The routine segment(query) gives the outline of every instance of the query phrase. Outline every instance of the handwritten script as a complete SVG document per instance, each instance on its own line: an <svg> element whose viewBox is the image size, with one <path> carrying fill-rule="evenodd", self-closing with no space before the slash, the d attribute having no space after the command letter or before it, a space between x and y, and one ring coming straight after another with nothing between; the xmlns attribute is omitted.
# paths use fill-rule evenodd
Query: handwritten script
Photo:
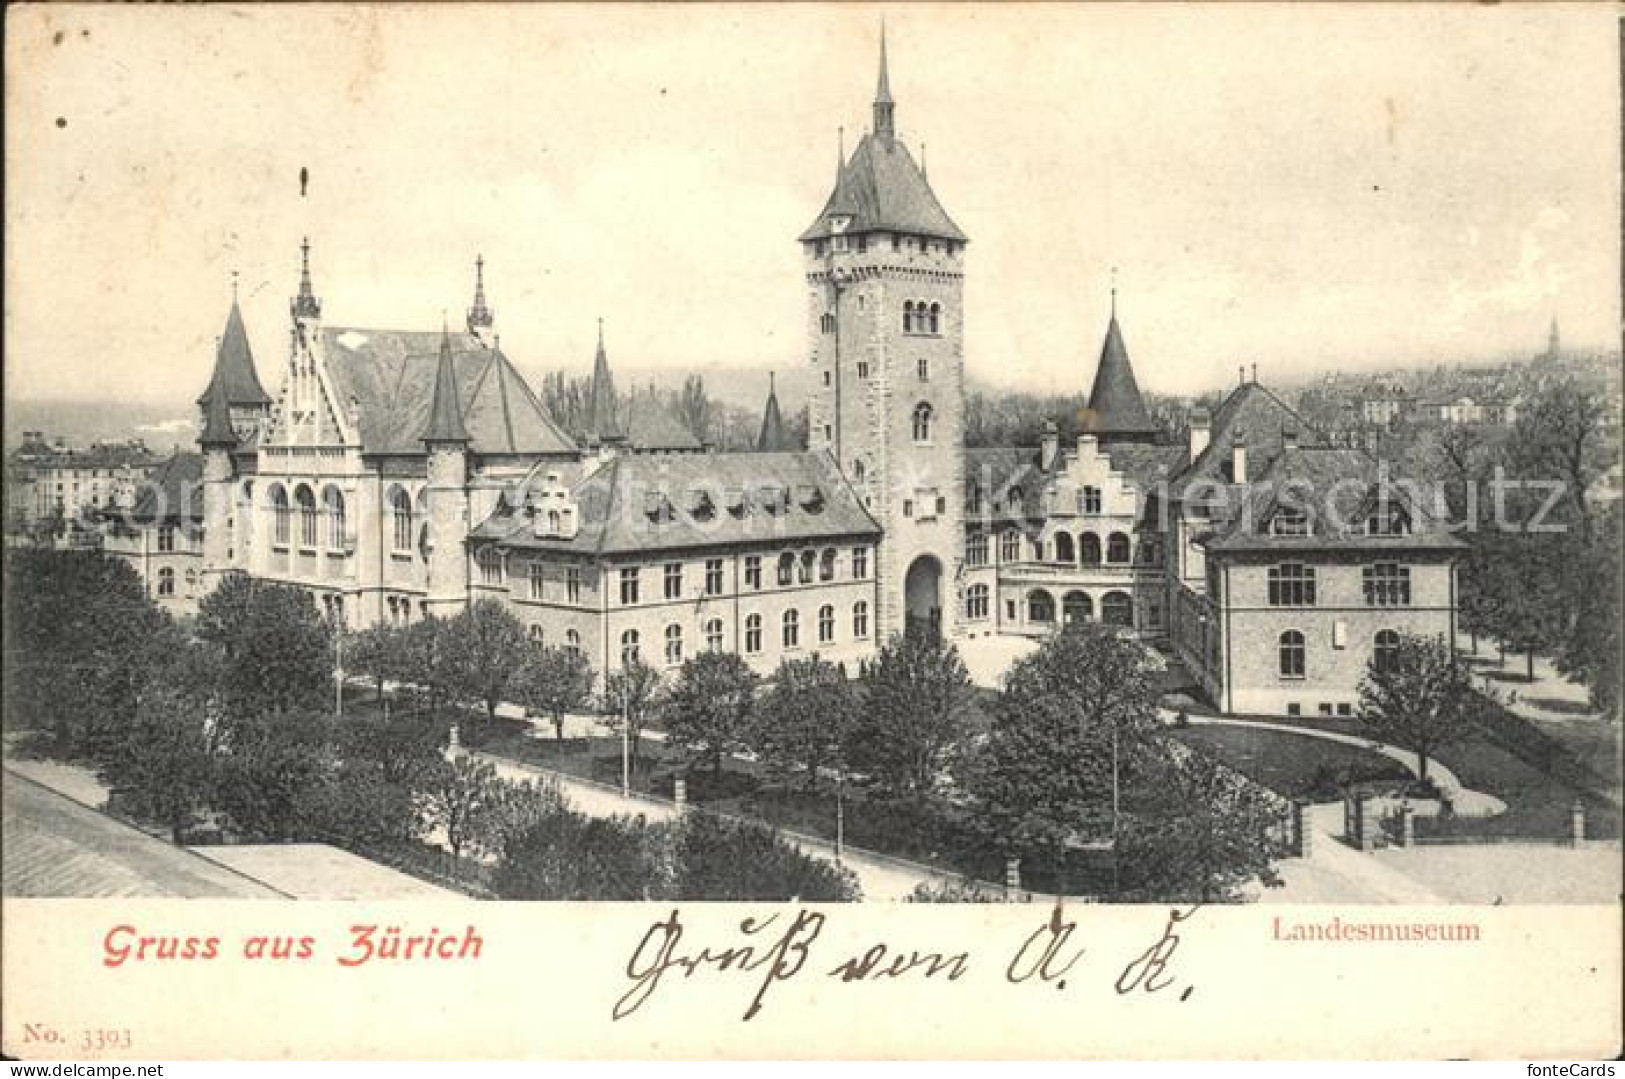
<svg viewBox="0 0 1625 1079"><path fill-rule="evenodd" d="M957 982L978 967L971 951L905 949L880 941L859 952L826 954L819 944L832 913L802 909L741 918L731 940L694 942L677 908L648 927L627 961L625 973L630 985L613 1006L612 1015L617 1022L635 1015L667 984L730 975L752 992L741 1018L747 1022L760 1014L774 985L799 979L823 978L835 984L903 979ZM1082 940L1079 926L1057 902L1045 919L1001 957L1003 982L1018 986L1045 986L1065 991L1069 979L1098 968L1119 996L1168 993L1169 998L1188 1000L1195 987L1180 981L1173 964L1185 929L1200 907L1170 910L1156 940L1125 949L1120 940L1093 944ZM1099 961L1091 964L1091 949L1101 953Z"/></svg>

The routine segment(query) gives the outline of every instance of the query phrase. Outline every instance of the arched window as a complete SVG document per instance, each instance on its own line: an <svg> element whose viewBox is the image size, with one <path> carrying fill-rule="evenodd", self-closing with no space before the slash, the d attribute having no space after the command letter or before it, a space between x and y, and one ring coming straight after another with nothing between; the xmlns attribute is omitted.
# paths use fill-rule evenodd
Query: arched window
<svg viewBox="0 0 1625 1079"><path fill-rule="evenodd" d="M157 595L162 596L173 596L175 592L175 577L174 570L169 567L163 567L158 571L157 580Z"/></svg>
<svg viewBox="0 0 1625 1079"><path fill-rule="evenodd" d="M273 542L279 546L287 546L291 538L291 527L290 508L287 493L279 483L270 487L269 496L273 519Z"/></svg>
<svg viewBox="0 0 1625 1079"><path fill-rule="evenodd" d="M318 541L318 521L316 504L314 495L309 487L302 484L295 489L294 499L298 509L300 526L300 547L306 549L315 549Z"/></svg>
<svg viewBox="0 0 1625 1079"><path fill-rule="evenodd" d="M783 648L788 649L799 647L799 612L795 609L789 609L783 613L781 643Z"/></svg>
<svg viewBox="0 0 1625 1079"><path fill-rule="evenodd" d="M868 602L859 600L855 603L853 609L853 635L855 639L867 639L869 632L869 613Z"/></svg>
<svg viewBox="0 0 1625 1079"><path fill-rule="evenodd" d="M1079 534L1080 564L1087 566L1099 565L1102 561L1100 540L1097 534L1089 532Z"/></svg>
<svg viewBox="0 0 1625 1079"><path fill-rule="evenodd" d="M1108 625L1133 627L1133 600L1127 593L1120 591L1111 591L1101 598L1101 620Z"/></svg>
<svg viewBox="0 0 1625 1079"><path fill-rule="evenodd" d="M819 581L830 581L834 579L836 574L836 563L837 555L835 549L826 549L821 553L819 568Z"/></svg>
<svg viewBox="0 0 1625 1079"><path fill-rule="evenodd" d="M913 410L913 438L916 443L929 443L931 439L932 408L929 404L922 402Z"/></svg>
<svg viewBox="0 0 1625 1079"><path fill-rule="evenodd" d="M665 644L665 661L668 666L680 666L683 660L683 652L682 629L680 625L671 624L666 627L664 632Z"/></svg>
<svg viewBox="0 0 1625 1079"><path fill-rule="evenodd" d="M336 487L330 485L323 490L323 497L328 529L328 549L338 551L345 549L347 545L346 507L342 492Z"/></svg>
<svg viewBox="0 0 1625 1079"><path fill-rule="evenodd" d="M1282 633L1279 638L1279 667L1281 676L1289 678L1304 678L1306 669L1306 650L1304 634L1296 630L1289 630Z"/></svg>
<svg viewBox="0 0 1625 1079"><path fill-rule="evenodd" d="M745 650L747 654L759 654L762 650L762 619L760 614L751 614L745 618Z"/></svg>
<svg viewBox="0 0 1625 1079"><path fill-rule="evenodd" d="M967 618L971 620L982 620L988 618L990 604L989 587L984 584L978 584L970 587L967 592Z"/></svg>
<svg viewBox="0 0 1625 1079"><path fill-rule="evenodd" d="M623 667L630 666L638 662L640 655L640 640L638 630L630 629L623 632L621 636L621 663Z"/></svg>
<svg viewBox="0 0 1625 1079"><path fill-rule="evenodd" d="M1106 552L1106 559L1108 563L1129 563L1131 556L1130 538L1125 534L1120 532L1112 532L1108 538Z"/></svg>
<svg viewBox="0 0 1625 1079"><path fill-rule="evenodd" d="M564 647L573 652L579 652L581 647L581 641L579 632L574 629L570 629L565 631Z"/></svg>
<svg viewBox="0 0 1625 1079"><path fill-rule="evenodd" d="M821 643L828 643L834 640L835 626L834 609L832 605L824 605L819 609L818 620L818 638Z"/></svg>
<svg viewBox="0 0 1625 1079"><path fill-rule="evenodd" d="M561 530L562 518L560 512L556 510L549 510L546 518L548 531L550 535L558 535Z"/></svg>
<svg viewBox="0 0 1625 1079"><path fill-rule="evenodd" d="M903 308L903 333L913 333L915 329L915 315L914 317L915 306L912 301L905 301Z"/></svg>
<svg viewBox="0 0 1625 1079"><path fill-rule="evenodd" d="M1033 623L1052 624L1055 620L1055 608L1053 598L1046 592L1042 590L1035 590L1028 596L1028 620Z"/></svg>
<svg viewBox="0 0 1625 1079"><path fill-rule="evenodd" d="M1073 539L1069 533L1059 532L1054 535L1054 553L1055 561L1069 564L1075 562L1076 557Z"/></svg>
<svg viewBox="0 0 1625 1079"><path fill-rule="evenodd" d="M798 577L799 583L812 583L814 574L814 568L817 556L813 550L802 551L799 563L799 572Z"/></svg>
<svg viewBox="0 0 1625 1079"><path fill-rule="evenodd" d="M712 652L720 652L723 647L723 623L721 619L714 618L707 621L704 628L707 649Z"/></svg>
<svg viewBox="0 0 1625 1079"><path fill-rule="evenodd" d="M412 547L414 527L412 502L406 491L399 487L394 487L390 495L390 508L392 519L393 549L398 552L409 552Z"/></svg>
<svg viewBox="0 0 1625 1079"><path fill-rule="evenodd" d="M1373 660L1373 667L1378 672L1387 672L1393 670L1397 662L1399 645L1399 634L1393 630L1380 630L1375 637Z"/></svg>
<svg viewBox="0 0 1625 1079"><path fill-rule="evenodd" d="M778 560L777 579L779 585L786 586L793 583L795 557L793 553L785 552L780 555Z"/></svg>
<svg viewBox="0 0 1625 1079"><path fill-rule="evenodd" d="M538 624L531 624L527 630L530 641L540 647L544 646L545 642L544 637L544 630L542 626Z"/></svg>
<svg viewBox="0 0 1625 1079"><path fill-rule="evenodd" d="M1024 494L1021 486L1012 486L1007 493L1006 499L1009 510L1013 515L1024 516Z"/></svg>
<svg viewBox="0 0 1625 1079"><path fill-rule="evenodd" d="M941 307L940 303L931 303L929 310L929 333L936 334L940 332L940 319Z"/></svg>

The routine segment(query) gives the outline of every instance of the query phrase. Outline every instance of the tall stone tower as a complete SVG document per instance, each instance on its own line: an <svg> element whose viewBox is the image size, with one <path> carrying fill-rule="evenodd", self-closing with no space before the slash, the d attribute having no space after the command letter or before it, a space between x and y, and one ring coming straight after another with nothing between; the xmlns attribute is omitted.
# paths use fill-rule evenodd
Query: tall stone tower
<svg viewBox="0 0 1625 1079"><path fill-rule="evenodd" d="M471 438L462 415L449 333L443 329L434 390L426 426L422 438L427 456L427 507L431 545L428 560L426 607L429 613L444 617L456 614L466 605L468 597L468 573L466 543L469 527L468 452Z"/></svg>
<svg viewBox="0 0 1625 1079"><path fill-rule="evenodd" d="M878 559L881 632L890 635L914 624L954 636L961 621L960 575L963 550L963 280L966 237L941 207L921 168L898 136L882 29L879 74L872 125L849 158L840 153L833 190L815 221L799 238L804 250L809 354L816 381L809 408L809 449L829 451L885 531Z"/></svg>

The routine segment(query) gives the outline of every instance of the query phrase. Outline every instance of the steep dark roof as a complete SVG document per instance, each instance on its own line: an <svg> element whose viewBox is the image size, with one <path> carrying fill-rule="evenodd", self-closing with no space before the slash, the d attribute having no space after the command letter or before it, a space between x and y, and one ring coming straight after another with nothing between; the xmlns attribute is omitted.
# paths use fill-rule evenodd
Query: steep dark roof
<svg viewBox="0 0 1625 1079"><path fill-rule="evenodd" d="M1036 448L1018 447L985 447L965 450L966 516L973 519L1024 520L1042 517L1040 496L1047 479L1040 466L1040 454ZM1022 494L1019 513L1008 497L1018 487ZM972 494L979 490L983 503L978 507Z"/></svg>
<svg viewBox="0 0 1625 1079"><path fill-rule="evenodd" d="M451 351L449 333L443 330L441 346L437 364L436 377L427 422L421 439L426 443L467 443L472 440L462 417Z"/></svg>
<svg viewBox="0 0 1625 1079"><path fill-rule="evenodd" d="M1456 550L1466 547L1391 475L1385 476L1380 462L1362 449L1316 447L1285 449L1274 455L1266 469L1221 522L1201 542L1209 551L1234 553L1345 550L1375 551ZM1404 506L1411 522L1410 533L1398 536L1365 534L1367 511L1384 492L1389 499ZM1283 504L1303 512L1308 534L1300 536L1272 534L1271 521Z"/></svg>
<svg viewBox="0 0 1625 1079"><path fill-rule="evenodd" d="M588 402L587 436L596 441L605 441L623 438L627 432L622 418L619 414L616 394L604 344L601 321Z"/></svg>
<svg viewBox="0 0 1625 1079"><path fill-rule="evenodd" d="M355 402L364 454L418 454L424 451L422 436L427 427L439 366L442 333L333 327L323 327L321 336L328 369L341 410ZM480 454L575 454L576 446L549 417L543 405L500 349L488 347L472 334L450 334L450 351L457 398L473 452Z"/></svg>
<svg viewBox="0 0 1625 1079"><path fill-rule="evenodd" d="M1171 479L1186 462L1186 446L1172 444L1162 445L1140 442L1118 442L1102 445L1101 450L1110 461L1113 468L1142 490L1148 492L1158 484Z"/></svg>
<svg viewBox="0 0 1625 1079"><path fill-rule="evenodd" d="M178 452L157 465L145 483L129 513L130 519L146 522L165 520L174 521L185 520L201 524L204 508L200 485L202 473L202 454L190 452Z"/></svg>
<svg viewBox="0 0 1625 1079"><path fill-rule="evenodd" d="M780 543L878 535L881 530L825 452L729 453L664 456L617 455L582 477L573 487L582 522L574 538L536 537L523 509L502 502L496 512L473 531L471 538L510 547L552 550L586 555L627 554L755 543Z"/></svg>
<svg viewBox="0 0 1625 1079"><path fill-rule="evenodd" d="M1257 479L1264 475L1283 446L1283 432L1295 432L1299 446L1312 447L1328 444L1323 434L1261 384L1250 382L1238 386L1213 414L1209 444L1202 454L1179 474L1172 486L1173 496L1180 497L1194 482L1227 484ZM1231 476L1232 451L1239 439L1247 448L1247 477Z"/></svg>
<svg viewBox="0 0 1625 1079"><path fill-rule="evenodd" d="M227 404L242 407L271 405L271 399L258 379L250 345L238 303L234 298L219 346L210 382L196 402L201 408L206 406L211 392L216 384L224 384Z"/></svg>
<svg viewBox="0 0 1625 1079"><path fill-rule="evenodd" d="M865 135L851 157L838 172L836 183L823 209L799 239L804 242L831 237L830 215L845 214L854 218L845 232L853 234L875 231L906 233L962 242L967 239L939 203L925 176L900 140L881 138L871 133Z"/></svg>
<svg viewBox="0 0 1625 1079"><path fill-rule="evenodd" d="M1114 312L1107 329L1090 394L1088 410L1085 415L1085 430L1104 439L1114 437L1148 437L1156 434L1158 429L1145 406L1126 350L1117 318Z"/></svg>
<svg viewBox="0 0 1625 1079"><path fill-rule="evenodd" d="M756 445L757 452L773 452L789 450L794 448L788 445L775 385L770 380L770 387L764 410L763 420Z"/></svg>
<svg viewBox="0 0 1625 1079"><path fill-rule="evenodd" d="M232 425L226 392L222 389L222 382L213 383L204 405L205 415L203 428L198 439L199 444L206 447L212 446L223 447L235 446L239 441Z"/></svg>

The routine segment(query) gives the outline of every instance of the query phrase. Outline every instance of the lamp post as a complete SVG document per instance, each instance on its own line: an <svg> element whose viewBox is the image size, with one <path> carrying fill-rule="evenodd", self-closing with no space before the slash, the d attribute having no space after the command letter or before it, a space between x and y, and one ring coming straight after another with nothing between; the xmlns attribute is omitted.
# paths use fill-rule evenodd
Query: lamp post
<svg viewBox="0 0 1625 1079"><path fill-rule="evenodd" d="M338 610L335 606L332 615L332 622L335 645L335 664L334 671L335 693L335 715L341 719L343 715L343 702L344 678L342 654L343 650L344 627Z"/></svg>
<svg viewBox="0 0 1625 1079"><path fill-rule="evenodd" d="M843 796L844 770L837 767L836 812L836 832L835 855L837 864L842 863L844 852L844 801Z"/></svg>
<svg viewBox="0 0 1625 1079"><path fill-rule="evenodd" d="M623 705L621 738L622 748L622 792L623 798L630 798L630 729L629 684L623 677L622 701Z"/></svg>

